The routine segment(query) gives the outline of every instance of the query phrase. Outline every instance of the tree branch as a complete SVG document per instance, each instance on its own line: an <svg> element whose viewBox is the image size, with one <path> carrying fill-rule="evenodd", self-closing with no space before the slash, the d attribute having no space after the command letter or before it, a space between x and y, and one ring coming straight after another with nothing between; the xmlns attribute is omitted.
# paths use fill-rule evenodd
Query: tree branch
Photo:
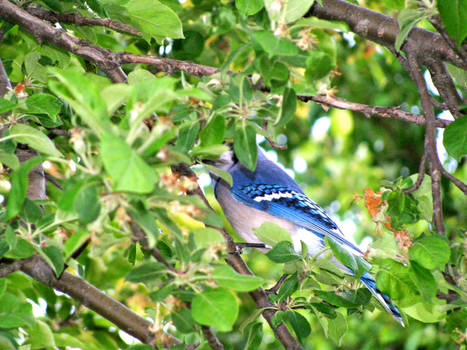
<svg viewBox="0 0 467 350"><path fill-rule="evenodd" d="M326 95L319 95L317 96L298 96L299 99L303 101L310 101L310 100L323 105L340 109L346 109L362 113L367 117L376 116L384 118L388 118L397 119L419 125L425 125L426 122L423 116L406 112L399 107L392 107L374 106L366 105L348 101L338 97ZM444 119L435 119L435 127L443 128L447 126L451 121Z"/></svg>
<svg viewBox="0 0 467 350"><path fill-rule="evenodd" d="M389 48L394 48L395 41L399 31L399 26L397 20L393 18L353 4L343 0L322 0L322 6L316 1L306 16L313 16L327 20L345 21L351 30L363 38L380 44ZM432 32L415 27L410 32L405 43L401 48L407 53L407 47L410 46L411 50L419 58L423 59L428 57L437 58L451 63L463 69L467 69L467 62L459 57L443 39L440 35Z"/></svg>
<svg viewBox="0 0 467 350"><path fill-rule="evenodd" d="M12 87L8 76L5 70L2 60L0 58L0 96L2 96L3 97L6 93L12 89Z"/></svg>
<svg viewBox="0 0 467 350"><path fill-rule="evenodd" d="M158 70L169 73L180 71L197 76L208 76L220 72L219 68L202 65L190 62L167 58L161 58L153 56L138 55L126 52L116 52L91 44L86 41L74 37L62 30L56 28L23 10L6 0L0 0L0 16L19 25L36 37L39 42L47 41L54 45L94 63L110 77L112 81L120 83L126 82L126 77L120 67L122 64L139 63L155 66ZM421 125L425 123L424 119L419 115L411 114L403 111L398 107L387 107L371 106L350 102L340 98L332 96L318 95L320 96L298 96L303 101L311 100L324 105L344 109L348 109L361 112L368 116L373 115L385 118L393 118ZM439 119L435 122L436 127L444 127L451 121Z"/></svg>
<svg viewBox="0 0 467 350"><path fill-rule="evenodd" d="M467 195L467 184L466 184L451 174L440 164L440 169L443 176L444 176L455 184L463 193Z"/></svg>
<svg viewBox="0 0 467 350"><path fill-rule="evenodd" d="M408 64L414 78L414 82L420 95L422 110L426 120L425 143L424 141L425 152L428 152L428 159L429 169L432 180L433 208L433 221L437 232L441 234L445 234L445 229L443 219L442 202L440 182L441 182L441 176L440 163L436 146L436 126L435 128L436 119L428 90L426 84L414 53L413 54L409 47L407 55Z"/></svg>
<svg viewBox="0 0 467 350"><path fill-rule="evenodd" d="M41 258L36 255L23 261L21 270L25 273L36 280L41 282L48 286L66 294L110 321L119 328L138 339L142 342L156 349L154 333L151 331L152 323L134 312L118 301L106 295L95 287L84 280L65 271L58 280L53 271L47 263Z"/></svg>
<svg viewBox="0 0 467 350"><path fill-rule="evenodd" d="M73 24L79 26L101 26L106 27L110 29L135 35L140 36L143 34L139 30L129 25L123 23L117 20L109 18L92 18L83 16L76 13L58 13L56 12L43 10L36 7L27 7L25 10L32 15L47 21L54 23L66 23Z"/></svg>
<svg viewBox="0 0 467 350"><path fill-rule="evenodd" d="M22 261L18 260L3 262L7 259L0 259L0 278L1 278L5 277L14 272L20 270L22 265Z"/></svg>
<svg viewBox="0 0 467 350"><path fill-rule="evenodd" d="M430 59L428 63L428 68L430 72L432 79L433 83L438 90L441 97L445 102L449 110L455 119L460 116L459 107L462 103L462 98L460 97L453 81L447 70L446 66L443 62L437 61Z"/></svg>
<svg viewBox="0 0 467 350"><path fill-rule="evenodd" d="M407 189L402 190L405 194L409 194L417 190L421 185L425 176L425 169L427 157L427 153L426 149L425 149L421 159L420 162L419 166L417 179L414 185Z"/></svg>

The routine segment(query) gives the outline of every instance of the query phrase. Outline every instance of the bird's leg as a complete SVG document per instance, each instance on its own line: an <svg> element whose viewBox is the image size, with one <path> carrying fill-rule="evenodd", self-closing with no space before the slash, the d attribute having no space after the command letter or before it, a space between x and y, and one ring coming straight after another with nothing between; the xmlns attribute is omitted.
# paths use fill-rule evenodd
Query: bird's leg
<svg viewBox="0 0 467 350"><path fill-rule="evenodd" d="M276 294L279 289L285 280L288 276L288 274L283 274L285 275L282 275L278 282L271 288L264 291L268 294Z"/></svg>

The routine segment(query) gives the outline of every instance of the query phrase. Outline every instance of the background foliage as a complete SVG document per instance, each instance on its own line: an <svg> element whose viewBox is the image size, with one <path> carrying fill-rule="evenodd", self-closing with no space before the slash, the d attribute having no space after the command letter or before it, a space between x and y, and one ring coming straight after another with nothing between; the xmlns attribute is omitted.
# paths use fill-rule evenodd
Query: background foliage
<svg viewBox="0 0 467 350"><path fill-rule="evenodd" d="M407 191L417 181L420 161L429 150L424 126L399 120L389 113L389 118L379 118L357 108L337 109L330 103L305 102L310 96L335 97L370 106L401 106L396 109L412 116L421 114L419 90L401 62L405 62L404 41L415 24L435 32L437 18L465 62L467 1L362 1L358 4L398 19L401 29L392 51L354 34L345 21L330 21L307 15L314 1L114 0L27 1L0 2L1 34L0 57L12 86L0 100L2 129L0 151L1 170L0 251L0 349L80 348L85 349L134 349L194 346L233 349L280 349L282 345L247 292L274 286L284 272L290 275L270 297L267 308L276 311L269 321L274 328L282 322L306 349L419 349L465 349L467 336L466 217L467 202L462 189L447 178L441 180L443 229L432 224L434 203L432 181L428 173L415 191ZM241 275L223 261L231 252L220 227L239 240L223 218L208 182L208 170L216 171L203 161L216 158L227 149L223 142L233 140L236 156L250 169L256 168L256 142L290 171L312 199L323 206L350 237L363 244L378 285L400 308L407 326L402 329L353 278L342 276L331 264L293 253L278 227L262 226L257 232L278 245L266 255L246 248L242 256L255 275ZM455 121L438 130L435 143L442 166L463 182L467 181L467 119L462 102L452 107L432 84L429 71L423 68L438 119ZM69 276L79 277L151 321L150 340L139 338L146 346L115 327L117 315L83 307L90 301L65 295ZM79 40L69 46L43 35L45 29L32 19L57 23L56 28ZM446 63L460 98L465 100L467 76L462 66ZM38 180L47 178L45 191L34 197L34 168L42 163ZM111 24L77 25L82 17L118 20ZM199 196L198 180L215 212ZM348 262L331 241L329 252ZM21 22L8 12L12 3L20 6L11 10L26 22ZM49 265L55 276L40 278ZM99 62L96 51L109 56ZM79 16L72 19L58 16L72 13ZM193 165L194 173L179 163ZM125 318L129 310L120 310Z"/></svg>

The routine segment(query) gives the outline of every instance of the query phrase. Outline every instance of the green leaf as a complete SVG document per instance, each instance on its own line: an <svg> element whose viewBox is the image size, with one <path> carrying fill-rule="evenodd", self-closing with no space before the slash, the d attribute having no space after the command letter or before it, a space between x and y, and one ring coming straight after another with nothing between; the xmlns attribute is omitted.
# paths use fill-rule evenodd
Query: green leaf
<svg viewBox="0 0 467 350"><path fill-rule="evenodd" d="M98 218L101 208L101 206L96 186L91 185L89 186L85 186L78 194L74 203L74 210L78 213L79 217L79 222L84 225L86 225L92 222Z"/></svg>
<svg viewBox="0 0 467 350"><path fill-rule="evenodd" d="M52 331L48 325L44 322L37 319L29 333L29 341L31 345L31 349L55 348L55 344L54 337Z"/></svg>
<svg viewBox="0 0 467 350"><path fill-rule="evenodd" d="M254 350L258 349L262 341L263 337L263 327L261 322L256 322L251 326L249 331L247 341L244 350Z"/></svg>
<svg viewBox="0 0 467 350"><path fill-rule="evenodd" d="M354 308L358 306L360 304L357 304L339 295L335 294L335 292L329 291L318 290L314 290L314 293L325 301L333 305L340 307L350 308Z"/></svg>
<svg viewBox="0 0 467 350"><path fill-rule="evenodd" d="M290 296L298 289L299 285L298 277L297 274L292 274L285 279L280 288L277 294L278 298L278 302L284 301L284 300Z"/></svg>
<svg viewBox="0 0 467 350"><path fill-rule="evenodd" d="M108 118L107 107L100 94L98 86L86 76L79 72L72 70L63 70L56 68L50 68L50 70L58 80L49 80L49 88L58 96L67 102L90 128L99 135L112 130L110 122Z"/></svg>
<svg viewBox="0 0 467 350"><path fill-rule="evenodd" d="M459 47L467 36L467 0L438 0L437 3L438 8L441 18L443 24L450 36L456 39L458 47Z"/></svg>
<svg viewBox="0 0 467 350"><path fill-rule="evenodd" d="M291 120L295 113L297 105L297 98L294 89L289 88L285 88L284 90L281 108L279 113L279 117L275 124L278 128L285 125Z"/></svg>
<svg viewBox="0 0 467 350"><path fill-rule="evenodd" d="M72 234L66 241L64 245L64 251L66 260L67 259L79 248L84 244L89 237L90 236L90 232L86 229L82 229Z"/></svg>
<svg viewBox="0 0 467 350"><path fill-rule="evenodd" d="M23 163L12 173L11 178L11 189L8 197L7 206L7 212L6 216L7 220L11 219L19 213L21 209L26 196L28 185L28 175L31 170L40 164L44 161L44 157L35 157Z"/></svg>
<svg viewBox="0 0 467 350"><path fill-rule="evenodd" d="M16 170L20 164L17 156L13 153L6 152L2 150L0 150L0 162L5 165L14 170Z"/></svg>
<svg viewBox="0 0 467 350"><path fill-rule="evenodd" d="M416 26L419 22L429 16L427 9L421 8L411 9L413 8L405 8L399 12L398 19L400 30L395 42L395 48L398 52L403 44L412 28Z"/></svg>
<svg viewBox="0 0 467 350"><path fill-rule="evenodd" d="M208 289L193 298L191 306L191 312L195 321L203 325L216 327L219 331L224 332L231 331L234 323L238 316L239 308L237 301L233 294L227 290L223 289Z"/></svg>
<svg viewBox="0 0 467 350"><path fill-rule="evenodd" d="M18 142L25 144L37 150L42 153L55 157L62 157L62 154L56 148L54 143L44 134L39 130L28 125L24 124L15 124L10 130L10 135L13 135Z"/></svg>
<svg viewBox="0 0 467 350"><path fill-rule="evenodd" d="M242 15L247 16L253 15L260 11L263 7L264 5L262 0L235 0L235 4L237 8Z"/></svg>
<svg viewBox="0 0 467 350"><path fill-rule="evenodd" d="M194 157L199 157L203 159L217 159L224 153L230 150L231 149L227 146L222 144L216 144L218 145L204 146L206 147L197 146L192 149L192 154L190 154Z"/></svg>
<svg viewBox="0 0 467 350"><path fill-rule="evenodd" d="M148 262L140 265L133 269L127 274L126 279L128 281L136 283L139 282L145 283L146 282L150 282L158 278L162 274L164 274L167 270L166 266L161 263L157 262Z"/></svg>
<svg viewBox="0 0 467 350"><path fill-rule="evenodd" d="M223 142L225 133L225 118L219 114L215 114L201 131L199 135L200 141L201 146L206 146L220 144Z"/></svg>
<svg viewBox="0 0 467 350"><path fill-rule="evenodd" d="M376 274L376 282L380 290L394 299L405 300L410 303L414 298L414 292L416 289L415 285L410 280L408 268L399 263L389 259L385 259L380 265L381 270Z"/></svg>
<svg viewBox="0 0 467 350"><path fill-rule="evenodd" d="M295 21L299 19L305 15L313 4L315 0L289 0L285 2L286 6L285 11L285 23L287 24Z"/></svg>
<svg viewBox="0 0 467 350"><path fill-rule="evenodd" d="M63 271L64 267L64 258L62 253L57 247L53 246L47 246L43 248L42 249L42 250L48 258L49 259L47 259L55 273L56 277L59 277Z"/></svg>
<svg viewBox="0 0 467 350"><path fill-rule="evenodd" d="M33 114L46 114L51 120L56 121L57 115L60 111L62 106L61 102L54 96L49 94L43 93L35 94L31 96L26 99L26 107L22 108L28 113Z"/></svg>
<svg viewBox="0 0 467 350"><path fill-rule="evenodd" d="M34 321L32 313L32 306L27 302L21 299L17 296L7 292L0 296L0 328L14 328L27 326L32 324Z"/></svg>
<svg viewBox="0 0 467 350"><path fill-rule="evenodd" d="M279 242L283 241L287 241L292 243L292 239L289 232L285 229L274 223L270 222L264 222L261 226L257 228L252 228L255 234L261 242L263 242L268 245L272 246L276 246Z"/></svg>
<svg viewBox="0 0 467 350"><path fill-rule="evenodd" d="M285 38L279 38L275 36L272 32L268 31L261 31L253 34L254 39L267 54L271 57L275 55L280 56L291 56L298 55L299 51L297 47L294 43L289 40Z"/></svg>
<svg viewBox="0 0 467 350"><path fill-rule="evenodd" d="M107 107L107 115L113 115L118 108L127 101L128 97L130 94L132 88L127 84L113 84L104 88L100 93L101 96L105 103Z"/></svg>
<svg viewBox="0 0 467 350"><path fill-rule="evenodd" d="M409 273L410 277L421 293L425 299L428 303L436 294L437 288L437 284L434 277L430 271L424 268L418 264L413 260L410 265Z"/></svg>
<svg viewBox="0 0 467 350"><path fill-rule="evenodd" d="M234 137L234 150L235 154L242 164L246 166L249 170L254 171L256 167L258 151L256 143L256 132L253 126L249 124L244 120L240 121L242 122L237 123L235 130Z"/></svg>
<svg viewBox="0 0 467 350"><path fill-rule="evenodd" d="M141 205L135 205L134 207L129 209L131 216L139 226L145 232L149 247L152 248L156 243L159 236L159 227L157 226L155 218Z"/></svg>
<svg viewBox="0 0 467 350"><path fill-rule="evenodd" d="M413 246L409 250L409 254L411 259L419 264L423 267L429 270L437 268L443 268L445 264L449 261L450 254L450 250L449 245L445 240L437 236L433 235L431 236L426 236L414 242Z"/></svg>
<svg viewBox="0 0 467 350"><path fill-rule="evenodd" d="M282 241L276 245L266 254L270 260L278 263L282 263L294 261L301 259L301 256L296 253L293 248L292 244L288 241Z"/></svg>
<svg viewBox="0 0 467 350"><path fill-rule="evenodd" d="M308 321L304 316L299 313L298 312L290 310L286 312L287 316L287 317L299 340L303 341L303 339L310 335L311 331L311 329L310 325Z"/></svg>
<svg viewBox="0 0 467 350"><path fill-rule="evenodd" d="M216 175L228 183L229 187L233 185L233 181L232 176L228 172L217 168L212 165L204 163L203 162L203 166L208 170Z"/></svg>
<svg viewBox="0 0 467 350"><path fill-rule="evenodd" d="M176 13L167 6L156 0L131 0L123 4L127 10L133 24L143 33L143 37L147 42L152 37L159 41L167 37L174 39L184 38L182 28L182 24Z"/></svg>
<svg viewBox="0 0 467 350"><path fill-rule="evenodd" d="M200 125L198 121L190 121L181 126L176 143L175 147L176 147L178 151L187 153L194 145L200 129Z"/></svg>
<svg viewBox="0 0 467 350"><path fill-rule="evenodd" d="M432 186L431 177L426 174L419 188L411 194L415 197L417 203L417 207L421 217L428 222L431 222L433 215L433 202L432 189L431 191ZM418 174L415 174L409 177L413 180L413 183L415 183L418 177Z"/></svg>
<svg viewBox="0 0 467 350"><path fill-rule="evenodd" d="M139 193L147 193L153 190L157 180L157 174L125 141L116 136L106 133L102 135L100 146L102 159L105 168L114 181L114 187L116 191L123 191Z"/></svg>
<svg viewBox="0 0 467 350"><path fill-rule="evenodd" d="M233 270L233 268L227 265L223 265L216 267L212 275L212 277L219 286L226 288L230 288L236 291L245 292L254 290L260 287L265 281L263 278L257 276L251 275L247 275L239 274Z"/></svg>
<svg viewBox="0 0 467 350"><path fill-rule="evenodd" d="M454 158L459 161L463 156L467 155L467 115L457 119L453 122L449 124L446 128L444 132L443 143L448 153ZM455 2L455 0L444 1L447 2L451 1Z"/></svg>
<svg viewBox="0 0 467 350"><path fill-rule="evenodd" d="M364 272L368 272L371 267L372 266L361 257L353 254L342 245L337 242L332 238L330 236L326 236L326 242L330 247L333 253L339 261L345 265L353 270L358 279Z"/></svg>
<svg viewBox="0 0 467 350"><path fill-rule="evenodd" d="M331 339L339 346L341 345L343 336L344 336L347 331L347 323L345 318L341 313L337 312L335 318L331 320L327 320L328 326L327 336Z"/></svg>
<svg viewBox="0 0 467 350"><path fill-rule="evenodd" d="M34 253L34 247L29 242L22 238L18 238L15 247L11 249L5 255L6 257L16 259L22 259L27 258L33 255Z"/></svg>
<svg viewBox="0 0 467 350"><path fill-rule="evenodd" d="M334 66L334 63L330 55L329 55L324 52L320 51L309 51L309 56L306 61L306 65L307 67L306 71L305 76L308 82L311 83L324 77L331 71Z"/></svg>
<svg viewBox="0 0 467 350"><path fill-rule="evenodd" d="M177 330L178 331L182 333L189 333L194 332L196 331L195 324L190 311L188 308L184 308L177 312L173 312L171 315L171 318L174 325Z"/></svg>
<svg viewBox="0 0 467 350"><path fill-rule="evenodd" d="M206 227L204 228L197 229L193 231L193 235L196 246L200 248L203 247L207 247L221 243L225 243L225 239L221 233L217 230L213 228Z"/></svg>
<svg viewBox="0 0 467 350"><path fill-rule="evenodd" d="M0 114L6 113L7 112L15 108L18 104L15 102L10 101L2 97L0 97Z"/></svg>
<svg viewBox="0 0 467 350"><path fill-rule="evenodd" d="M425 323L434 323L440 321L446 317L446 310L445 305L434 304L430 303L424 303L418 302L420 303L412 303L410 306L402 308L402 311L406 314L415 319Z"/></svg>

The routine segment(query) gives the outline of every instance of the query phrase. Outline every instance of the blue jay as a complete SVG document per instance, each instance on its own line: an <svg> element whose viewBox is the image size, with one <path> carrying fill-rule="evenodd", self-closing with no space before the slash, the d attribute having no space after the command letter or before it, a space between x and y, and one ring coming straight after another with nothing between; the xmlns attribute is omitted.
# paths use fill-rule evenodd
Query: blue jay
<svg viewBox="0 0 467 350"><path fill-rule="evenodd" d="M248 243L261 243L253 230L265 222L273 222L290 232L295 251L301 251L301 240L307 245L310 256L315 256L325 248L324 237L329 236L354 254L362 256L363 254L359 248L347 240L338 227L320 206L310 200L297 183L283 170L276 164L268 159L258 146L258 159L255 171L250 171L238 160L232 150L223 153L218 160L214 161L214 166L229 173L234 181L232 186L212 172L214 192L217 200L221 206L226 217L236 232ZM377 287L374 278L366 271L360 279L381 304L400 324L404 326L399 310L392 304L388 296L382 293ZM333 258L333 262L346 274L353 275L353 271Z"/></svg>

